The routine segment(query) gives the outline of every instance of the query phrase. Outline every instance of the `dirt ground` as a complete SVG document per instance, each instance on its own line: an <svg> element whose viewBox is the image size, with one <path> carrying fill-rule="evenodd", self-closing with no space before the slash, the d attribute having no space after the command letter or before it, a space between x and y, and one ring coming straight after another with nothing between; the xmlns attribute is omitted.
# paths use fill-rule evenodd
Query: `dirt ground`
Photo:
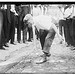
<svg viewBox="0 0 75 75"><path fill-rule="evenodd" d="M1 59L0 66L0 73L8 73L13 74L11 73L15 74L14 73L24 74L22 73L27 74L27 73L32 74L34 74L32 73L37 74L68 74L66 73L71 74L75 73L75 50L71 50L70 47L66 47L64 43L63 44L59 44L59 39L56 37L54 40L50 50L51 54L51 56L49 57L47 62L39 64L36 64L35 61L39 59L40 58L41 58L42 53L43 55L41 48L40 43L37 39L37 50L34 50L33 47L33 42L29 42L25 44L21 43L22 44L13 45L15 46L11 45L13 46L10 45L10 46L11 47L6 51L0 52L5 53L3 54L7 56L4 56L4 59ZM15 50L11 50L11 52L9 49L13 49ZM4 54L6 53L9 55Z"/></svg>

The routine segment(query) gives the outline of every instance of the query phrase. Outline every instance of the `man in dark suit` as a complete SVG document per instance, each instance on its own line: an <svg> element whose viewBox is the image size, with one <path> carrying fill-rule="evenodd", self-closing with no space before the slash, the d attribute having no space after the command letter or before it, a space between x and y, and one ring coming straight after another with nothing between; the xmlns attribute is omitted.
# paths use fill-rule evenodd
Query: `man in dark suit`
<svg viewBox="0 0 75 75"><path fill-rule="evenodd" d="M30 13L30 5L18 5L17 7L16 5L16 10L18 14L18 18L17 31L17 39L20 44L21 40L21 29L23 32L23 43L25 43L27 39L27 30L29 33L29 37L28 41L31 41L31 38L32 28L31 28L26 25L27 24L23 22L23 18L24 18L26 14Z"/></svg>
<svg viewBox="0 0 75 75"><path fill-rule="evenodd" d="M11 5L9 4L7 4L7 9L5 9L6 13L5 14L5 30L6 42L4 46L7 47L9 47L7 43L9 42L9 40L10 36L9 38L10 32L11 22L10 13Z"/></svg>
<svg viewBox="0 0 75 75"><path fill-rule="evenodd" d="M1 22L0 21L1 25L0 29L1 28L0 30L2 31L0 33L1 33L0 37L1 35L0 40L0 49L6 49L2 46L8 47L7 42L8 35L8 31L7 18L7 12L6 14L7 9L3 7L0 9L0 13L1 11L2 17L0 14L1 18L0 16L1 20L0 18ZM4 6L4 5L3 4L3 6Z"/></svg>
<svg viewBox="0 0 75 75"><path fill-rule="evenodd" d="M21 14L22 12L21 5L15 5L15 9L18 15L17 17L18 21L17 28L17 40L19 44L21 41Z"/></svg>
<svg viewBox="0 0 75 75"><path fill-rule="evenodd" d="M3 12L0 6L0 49L6 50L5 49L3 46L5 42L5 39L3 26Z"/></svg>
<svg viewBox="0 0 75 75"><path fill-rule="evenodd" d="M72 19L72 25L73 31L72 29L72 34L73 46L75 47L75 14L74 17ZM73 49L75 50L75 48Z"/></svg>
<svg viewBox="0 0 75 75"><path fill-rule="evenodd" d="M29 32L29 36L28 41L31 41L32 36L31 38L32 34L32 27L30 27L25 23L27 22L23 23L23 19L27 13L28 14L29 14L31 10L30 9L30 5L26 5L22 6L24 5L21 6L22 10L22 25L23 29L22 27L23 31L23 43L25 43L27 39L27 30Z"/></svg>
<svg viewBox="0 0 75 75"><path fill-rule="evenodd" d="M73 6L72 5L68 5L64 7L63 19L59 21L59 31L62 36L62 25L64 28L64 32L65 40L67 44L67 46L73 45L72 34L73 27L72 26L72 21L71 16L73 12Z"/></svg>
<svg viewBox="0 0 75 75"><path fill-rule="evenodd" d="M10 21L11 19L10 28L9 32L10 31L9 33L9 37L10 43L16 45L14 44L15 34L15 23L16 25L15 21L16 23L15 18L16 20L15 13L15 5L11 5L10 12Z"/></svg>
<svg viewBox="0 0 75 75"><path fill-rule="evenodd" d="M31 42L31 40L33 37L32 27L30 26L28 26L29 37L28 40L29 41ZM26 14L30 14L31 10L30 4L27 8L28 9L28 13Z"/></svg>

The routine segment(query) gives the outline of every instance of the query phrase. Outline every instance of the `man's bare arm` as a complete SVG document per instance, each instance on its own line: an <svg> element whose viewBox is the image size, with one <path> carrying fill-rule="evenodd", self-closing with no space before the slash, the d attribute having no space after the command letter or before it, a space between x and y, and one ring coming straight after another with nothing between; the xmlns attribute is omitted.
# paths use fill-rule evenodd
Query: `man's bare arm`
<svg viewBox="0 0 75 75"><path fill-rule="evenodd" d="M33 37L34 47L36 50L36 40L35 29L34 25L35 27L35 25L33 23L32 27L33 33Z"/></svg>
<svg viewBox="0 0 75 75"><path fill-rule="evenodd" d="M53 28L60 39L65 40L63 38L59 33L57 28L53 23L51 27Z"/></svg>

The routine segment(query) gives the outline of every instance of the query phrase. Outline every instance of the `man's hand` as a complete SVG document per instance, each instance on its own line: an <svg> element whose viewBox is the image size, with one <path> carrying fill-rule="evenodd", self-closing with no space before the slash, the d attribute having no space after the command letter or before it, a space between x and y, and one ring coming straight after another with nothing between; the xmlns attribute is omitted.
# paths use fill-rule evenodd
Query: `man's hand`
<svg viewBox="0 0 75 75"><path fill-rule="evenodd" d="M64 41L64 39L60 34L60 41Z"/></svg>

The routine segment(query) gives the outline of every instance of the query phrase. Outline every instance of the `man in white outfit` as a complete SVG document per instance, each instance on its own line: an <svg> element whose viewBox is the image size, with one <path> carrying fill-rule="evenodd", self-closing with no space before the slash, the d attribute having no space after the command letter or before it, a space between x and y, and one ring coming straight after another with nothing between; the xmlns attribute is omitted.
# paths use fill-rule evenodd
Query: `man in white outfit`
<svg viewBox="0 0 75 75"><path fill-rule="evenodd" d="M52 17L50 16L44 15L40 15L36 17L32 17L31 14L27 14L24 18L24 22L26 20L30 26L31 25L32 25L33 31L34 45L36 50L36 41L35 30L35 26L40 33L40 30L42 30L42 33L40 35L40 41L43 53L44 53L44 56L42 60L40 61L42 62L46 62L47 61L47 57L49 57L51 55L49 51L52 44L53 38L54 40L55 33L57 33L57 34L61 41L62 39L63 41L63 38L59 33L56 26L55 27L55 23L52 21Z"/></svg>

